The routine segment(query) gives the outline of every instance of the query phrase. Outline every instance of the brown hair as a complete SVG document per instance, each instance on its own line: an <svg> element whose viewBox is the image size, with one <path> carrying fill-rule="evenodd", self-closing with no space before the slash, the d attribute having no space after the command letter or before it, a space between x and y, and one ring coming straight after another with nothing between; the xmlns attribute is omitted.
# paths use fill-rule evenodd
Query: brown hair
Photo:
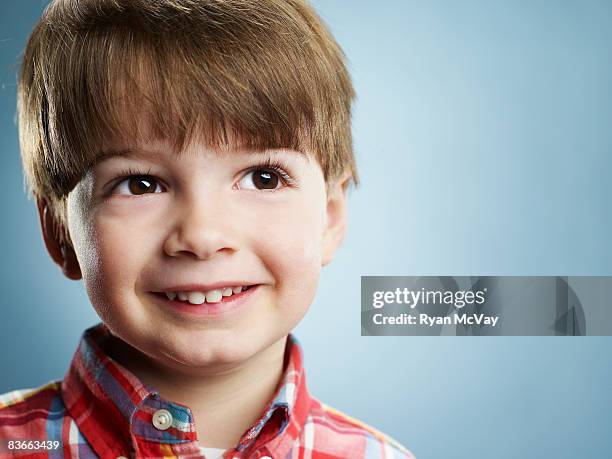
<svg viewBox="0 0 612 459"><path fill-rule="evenodd" d="M357 184L357 174L352 148L350 113L354 92L341 50L312 8L301 0L55 0L48 6L29 39L24 55L19 78L18 103L20 142L23 165L30 192L37 198L45 198L63 231L59 237L66 238L65 199L109 139L129 139L153 136L169 140L179 151L197 135L211 147L238 146L260 150L268 148L288 148L312 153L320 164L327 183L348 172Z"/></svg>

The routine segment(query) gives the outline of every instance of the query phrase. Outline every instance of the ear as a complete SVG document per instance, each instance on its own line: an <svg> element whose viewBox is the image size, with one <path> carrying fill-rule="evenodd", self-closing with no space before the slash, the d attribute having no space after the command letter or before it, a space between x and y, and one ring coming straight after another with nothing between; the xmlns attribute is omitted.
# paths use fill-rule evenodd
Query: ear
<svg viewBox="0 0 612 459"><path fill-rule="evenodd" d="M321 265L325 266L330 263L345 237L348 220L347 197L348 184L351 177L350 174L344 176L328 185L327 196L327 220L323 235Z"/></svg>
<svg viewBox="0 0 612 459"><path fill-rule="evenodd" d="M45 245L49 254L55 263L59 266L66 277L73 280L78 280L82 278L80 267L71 243L62 241L60 234L61 225L53 217L52 213L46 200L37 197L37 205L42 233Z"/></svg>

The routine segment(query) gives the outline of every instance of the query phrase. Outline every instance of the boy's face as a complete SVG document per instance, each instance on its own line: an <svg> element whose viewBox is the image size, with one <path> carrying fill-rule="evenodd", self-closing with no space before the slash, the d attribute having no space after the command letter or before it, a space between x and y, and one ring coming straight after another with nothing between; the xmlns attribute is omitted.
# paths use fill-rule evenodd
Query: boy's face
<svg viewBox="0 0 612 459"><path fill-rule="evenodd" d="M304 315L315 294L321 266L329 262L343 237L346 221L345 193L340 183L331 185L327 191L321 169L314 157L286 149L263 153L236 150L224 153L214 152L196 141L181 156L174 156L167 144L117 145L118 149L130 149L131 153L106 157L91 168L68 197L68 226L78 265L72 269L81 272L90 300L101 318L118 337L160 363L189 373L242 362L285 337ZM248 290L217 303L197 305L168 299L164 292L218 290L251 285ZM272 170L278 161L281 171Z"/></svg>

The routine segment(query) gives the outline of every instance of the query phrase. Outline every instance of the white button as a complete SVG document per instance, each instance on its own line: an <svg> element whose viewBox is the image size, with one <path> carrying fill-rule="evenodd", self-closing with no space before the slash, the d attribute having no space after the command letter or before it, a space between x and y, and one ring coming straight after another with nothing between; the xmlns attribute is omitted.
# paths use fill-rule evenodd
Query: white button
<svg viewBox="0 0 612 459"><path fill-rule="evenodd" d="M123 456L119 456L115 459L129 459L127 457Z"/></svg>
<svg viewBox="0 0 612 459"><path fill-rule="evenodd" d="M156 411L153 415L152 420L154 427L160 430L167 430L172 424L173 419L171 413L167 410L161 409Z"/></svg>
<svg viewBox="0 0 612 459"><path fill-rule="evenodd" d="M263 456L259 459L273 459L269 456Z"/></svg>

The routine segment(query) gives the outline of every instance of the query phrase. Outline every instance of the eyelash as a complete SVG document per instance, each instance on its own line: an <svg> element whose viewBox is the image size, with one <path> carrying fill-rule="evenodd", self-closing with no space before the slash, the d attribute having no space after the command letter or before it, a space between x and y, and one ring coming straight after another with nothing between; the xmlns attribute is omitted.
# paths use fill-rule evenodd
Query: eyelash
<svg viewBox="0 0 612 459"><path fill-rule="evenodd" d="M286 172L288 168L286 164L279 160L270 158L262 162L249 168L245 171L244 175L257 170L266 170L275 172L286 186L295 188L298 187L298 182ZM161 185L160 181L153 175L151 167L145 172L135 169L130 166L121 170L110 188L111 192L115 190L120 183L130 178L137 177L150 177L156 180L159 185ZM278 190L261 190L259 191L273 192Z"/></svg>
<svg viewBox="0 0 612 459"><path fill-rule="evenodd" d="M110 195L116 189L119 184L128 179L135 177L150 177L155 178L152 174L152 169L150 168L145 172L135 169L131 167L123 168L118 174L118 178L114 179L110 187L109 191Z"/></svg>
<svg viewBox="0 0 612 459"><path fill-rule="evenodd" d="M287 186L296 188L298 184L297 181L286 172L289 168L286 164L281 161L277 159L268 158L268 159L259 164L254 166L247 169L246 173L252 172L256 170L267 170L275 172L285 184ZM277 191L275 190L268 190L271 191Z"/></svg>

